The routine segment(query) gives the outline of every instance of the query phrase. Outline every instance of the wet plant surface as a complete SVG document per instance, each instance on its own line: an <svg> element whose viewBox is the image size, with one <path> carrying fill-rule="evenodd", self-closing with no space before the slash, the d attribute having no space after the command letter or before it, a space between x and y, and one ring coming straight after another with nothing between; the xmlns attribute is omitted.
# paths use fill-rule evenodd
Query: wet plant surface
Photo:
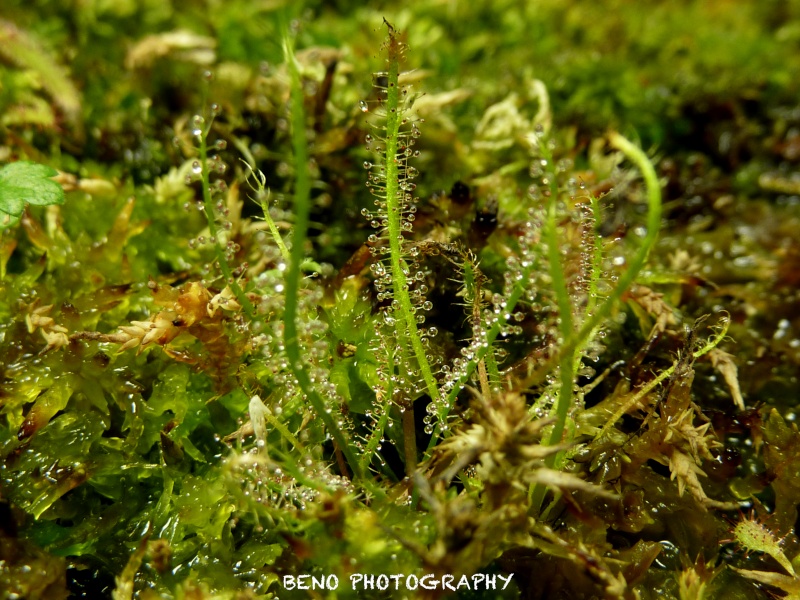
<svg viewBox="0 0 800 600"><path fill-rule="evenodd" d="M800 347L800 89L800 6L795 2L536 2L411 3L407 8L311 2L301 10L270 2L7 2L0 18L0 586L2 598L591 598L800 598L800 433L796 427Z"/></svg>

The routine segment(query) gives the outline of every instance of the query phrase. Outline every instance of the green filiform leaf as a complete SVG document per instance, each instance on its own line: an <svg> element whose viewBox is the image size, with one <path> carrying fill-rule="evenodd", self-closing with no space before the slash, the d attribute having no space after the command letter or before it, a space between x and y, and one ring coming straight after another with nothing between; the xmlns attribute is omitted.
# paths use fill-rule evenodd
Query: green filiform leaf
<svg viewBox="0 0 800 600"><path fill-rule="evenodd" d="M50 178L59 174L56 170L47 166L28 161L18 161L7 165L0 169L0 230L13 226L17 224L26 205L44 206L64 203L65 195L61 186Z"/></svg>

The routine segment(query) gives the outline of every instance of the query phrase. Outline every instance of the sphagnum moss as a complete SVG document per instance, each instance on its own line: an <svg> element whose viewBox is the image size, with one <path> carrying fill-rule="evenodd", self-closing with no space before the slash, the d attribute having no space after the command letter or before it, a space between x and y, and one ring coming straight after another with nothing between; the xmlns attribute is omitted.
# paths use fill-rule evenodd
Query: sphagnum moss
<svg viewBox="0 0 800 600"><path fill-rule="evenodd" d="M387 70L376 75L378 99L369 131L379 159L367 169L377 210L364 210L378 232L336 279L307 253L332 239L327 231L315 238L315 218L344 196L359 198L330 173L349 175L362 131L354 119L335 132L323 131L342 105L334 92L350 72L325 62L323 81L306 51L295 55L285 34L284 68L264 71L270 93L248 101L248 110L275 121L274 155L292 158L257 176L261 201L273 186L273 205L265 208L270 238L243 215L223 247L214 200L237 207L237 185L222 198L211 193L210 121L196 124L200 134L199 195L213 247L188 247L167 266L152 244L127 203L110 228L116 251L82 233L73 214L93 207L73 194L62 209L22 214L22 229L3 233L0 307L13 321L0 329L3 360L2 488L24 540L3 530L2 574L19 596L37 597L31 573L47 572L39 597L65 595L65 563L34 549L33 542L68 559L73 592L87 571L117 590L115 596L232 597L246 587L259 596L292 597L285 576L338 577L342 598L370 593L345 587L351 574L433 573L454 578L505 570L525 596L588 595L623 598L669 594L677 579L681 597L744 592L747 579L796 594L795 484L797 431L776 412L762 424L757 413L715 414L701 389L712 366L731 379L730 361L714 351L743 314L722 321L707 341L699 320L682 336L678 304L688 320L692 310L673 284L696 302L712 286L661 272L641 277L646 260L657 271L656 237L662 224L659 182L645 153L614 133L608 139L644 176L645 225L627 251L611 249L624 265L608 260L611 221L609 205L633 223L625 198L600 199L605 180L588 190L569 184L559 155L582 161L581 149L556 127L540 136L535 123L555 121L538 80L539 114L528 124L527 106L511 97L488 110L482 131L510 132L435 158L447 120L440 96L422 102L431 117L419 161L409 161L420 129L400 71L405 37L388 23ZM768 488L757 477L730 475L731 449L744 430L753 431L776 494L770 530L743 516L733 530L740 545L719 551L720 514ZM432 172L447 159L474 188L480 205L454 207L455 198L413 199L415 164L421 168L421 187L450 176ZM153 199L136 187L147 219L176 221L169 202L198 192L165 175ZM221 89L224 109L217 126L256 170L265 154L236 123L235 101ZM497 194L499 225L483 238L465 233L468 220ZM517 173L529 160L529 140L537 140L535 195ZM586 179L603 170L595 161L620 162L592 145ZM471 177L494 159L504 163L490 177ZM131 272L153 274L150 283L129 288ZM186 43L187 36L163 34L148 43ZM132 249L117 269L97 267L104 260L120 260L124 246ZM68 273L77 263L88 270L80 287ZM313 132L303 108L316 93ZM231 48L220 74L232 80ZM416 437L429 446L420 464ZM413 403L427 412L416 426ZM204 226L184 215L185 229ZM253 265L234 265L245 254ZM714 350L711 367L701 362Z"/></svg>

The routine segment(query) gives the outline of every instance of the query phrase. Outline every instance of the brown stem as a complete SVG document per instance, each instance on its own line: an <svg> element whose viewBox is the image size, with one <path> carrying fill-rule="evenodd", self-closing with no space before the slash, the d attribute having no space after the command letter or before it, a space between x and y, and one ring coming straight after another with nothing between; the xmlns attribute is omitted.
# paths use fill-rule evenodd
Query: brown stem
<svg viewBox="0 0 800 600"><path fill-rule="evenodd" d="M402 422L404 438L404 448L406 475L411 477L416 469L417 457L416 436L413 403L409 401L409 406L402 411Z"/></svg>
<svg viewBox="0 0 800 600"><path fill-rule="evenodd" d="M338 444L334 441L333 443L334 447L334 453L340 470L343 477L350 479L350 475L349 471L347 467L347 462Z"/></svg>

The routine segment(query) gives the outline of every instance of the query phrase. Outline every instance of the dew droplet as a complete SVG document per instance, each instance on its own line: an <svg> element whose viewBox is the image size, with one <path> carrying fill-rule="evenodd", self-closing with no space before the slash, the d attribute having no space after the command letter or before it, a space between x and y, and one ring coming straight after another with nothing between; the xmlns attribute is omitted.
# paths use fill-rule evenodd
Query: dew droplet
<svg viewBox="0 0 800 600"><path fill-rule="evenodd" d="M195 115L192 120L192 134L197 137L202 136L203 132L203 127L205 123L205 119L199 115Z"/></svg>

